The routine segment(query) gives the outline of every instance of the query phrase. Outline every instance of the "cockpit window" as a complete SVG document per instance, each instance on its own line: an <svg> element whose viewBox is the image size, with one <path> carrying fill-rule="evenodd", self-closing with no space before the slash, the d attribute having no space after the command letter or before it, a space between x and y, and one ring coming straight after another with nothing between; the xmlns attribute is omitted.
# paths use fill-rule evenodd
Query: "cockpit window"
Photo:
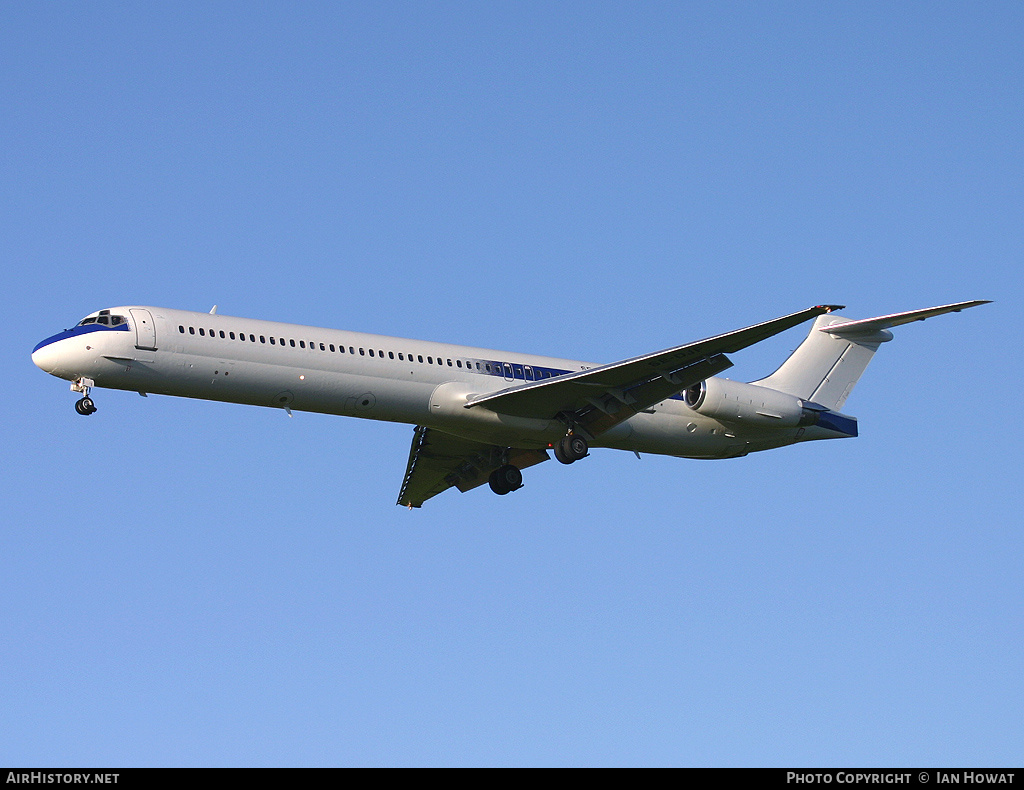
<svg viewBox="0 0 1024 790"><path fill-rule="evenodd" d="M123 324L127 321L126 317L119 315L111 315L105 311L101 314L83 319L79 324L79 326L94 324L96 323L107 326L118 326Z"/></svg>

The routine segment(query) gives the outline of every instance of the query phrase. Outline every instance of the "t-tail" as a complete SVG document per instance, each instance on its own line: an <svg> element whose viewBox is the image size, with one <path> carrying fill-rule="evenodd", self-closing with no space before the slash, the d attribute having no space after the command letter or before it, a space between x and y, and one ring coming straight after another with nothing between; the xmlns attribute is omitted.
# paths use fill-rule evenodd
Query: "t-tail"
<svg viewBox="0 0 1024 790"><path fill-rule="evenodd" d="M879 346L892 339L891 327L989 303L989 300L976 300L859 320L852 320L833 313L822 315L816 319L807 337L777 371L765 378L751 383L793 395L809 403L834 411L841 409Z"/></svg>

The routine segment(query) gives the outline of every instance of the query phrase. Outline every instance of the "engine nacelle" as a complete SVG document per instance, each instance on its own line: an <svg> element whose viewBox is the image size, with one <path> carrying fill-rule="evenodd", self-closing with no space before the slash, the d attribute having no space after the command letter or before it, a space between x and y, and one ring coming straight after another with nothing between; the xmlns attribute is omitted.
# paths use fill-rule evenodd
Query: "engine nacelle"
<svg viewBox="0 0 1024 790"><path fill-rule="evenodd" d="M819 410L807 407L802 399L779 391L757 385L716 378L711 378L690 387L684 393L685 404L700 414L723 422L755 425L759 427L791 427L813 425L818 421Z"/></svg>

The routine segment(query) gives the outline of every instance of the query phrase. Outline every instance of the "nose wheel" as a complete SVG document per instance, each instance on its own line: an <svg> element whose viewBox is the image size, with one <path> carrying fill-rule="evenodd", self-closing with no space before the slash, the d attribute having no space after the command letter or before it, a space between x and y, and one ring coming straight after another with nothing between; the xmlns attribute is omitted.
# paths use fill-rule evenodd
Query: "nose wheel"
<svg viewBox="0 0 1024 790"><path fill-rule="evenodd" d="M86 416L96 413L97 409L92 399L89 397L91 388L95 385L92 379L82 377L73 380L70 387L71 391L80 393L84 396L75 403L75 411L81 415Z"/></svg>
<svg viewBox="0 0 1024 790"><path fill-rule="evenodd" d="M75 404L75 410L80 414L84 416L90 415L96 412L97 409L93 401L90 397L86 396L78 400Z"/></svg>

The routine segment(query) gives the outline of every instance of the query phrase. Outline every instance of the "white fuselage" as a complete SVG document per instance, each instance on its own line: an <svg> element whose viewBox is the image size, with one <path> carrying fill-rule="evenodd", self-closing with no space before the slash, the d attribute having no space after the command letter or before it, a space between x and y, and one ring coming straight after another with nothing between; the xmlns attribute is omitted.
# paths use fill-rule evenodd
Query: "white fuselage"
<svg viewBox="0 0 1024 790"><path fill-rule="evenodd" d="M482 408L467 409L457 404L470 397L594 367L579 361L165 308L130 306L101 311L128 319L120 326L80 326L43 341L33 353L33 361L46 372L73 381L91 380L92 386L341 415L421 425L473 440L519 448L546 448L566 432L558 420L513 418ZM595 437L593 446L694 458L726 458L805 440L834 436L814 428L727 424L693 411L680 398L671 398Z"/></svg>

